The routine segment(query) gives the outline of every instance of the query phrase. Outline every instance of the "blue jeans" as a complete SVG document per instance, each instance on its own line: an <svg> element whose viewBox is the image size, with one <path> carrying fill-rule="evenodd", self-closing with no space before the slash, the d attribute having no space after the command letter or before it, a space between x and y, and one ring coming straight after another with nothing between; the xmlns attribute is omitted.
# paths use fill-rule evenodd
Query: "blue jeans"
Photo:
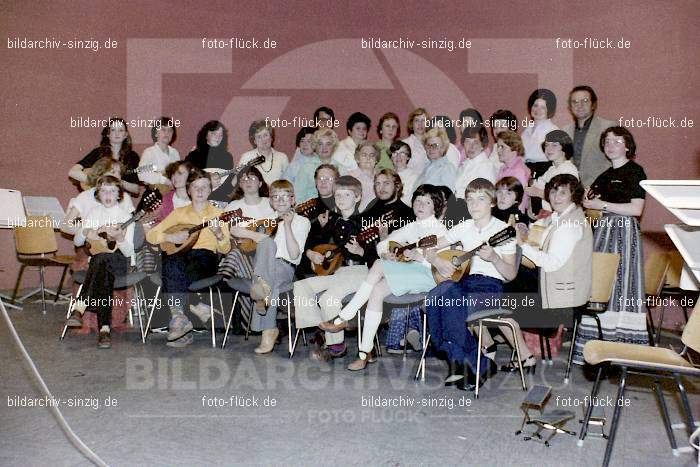
<svg viewBox="0 0 700 467"><path fill-rule="evenodd" d="M426 299L426 310L431 338L437 350L445 352L450 361L464 362L476 370L478 341L467 328L465 321L471 313L491 307L488 301L493 301L501 295L503 287L503 281L492 277L480 275L469 275L462 278L459 282L445 281L431 290ZM482 354L481 369L483 374L488 368L488 361Z"/></svg>
<svg viewBox="0 0 700 467"><path fill-rule="evenodd" d="M183 310L187 310L188 306L189 286L194 282L215 275L217 271L218 261L218 257L216 253L206 249L193 249L184 253L180 253L169 256L164 256L162 275L163 291L166 298L170 303L174 303Z"/></svg>

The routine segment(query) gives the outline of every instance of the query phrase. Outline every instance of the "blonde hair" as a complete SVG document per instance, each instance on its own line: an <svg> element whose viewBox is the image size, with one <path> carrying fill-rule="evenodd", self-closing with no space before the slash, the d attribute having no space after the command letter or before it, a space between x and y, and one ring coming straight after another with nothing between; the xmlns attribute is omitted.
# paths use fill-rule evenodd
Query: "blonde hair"
<svg viewBox="0 0 700 467"><path fill-rule="evenodd" d="M423 144L425 145L430 138L437 137L441 139L442 145L441 151L443 156L445 155L449 147L450 142L446 131L441 126L436 128L432 128L427 131L426 132L423 138Z"/></svg>

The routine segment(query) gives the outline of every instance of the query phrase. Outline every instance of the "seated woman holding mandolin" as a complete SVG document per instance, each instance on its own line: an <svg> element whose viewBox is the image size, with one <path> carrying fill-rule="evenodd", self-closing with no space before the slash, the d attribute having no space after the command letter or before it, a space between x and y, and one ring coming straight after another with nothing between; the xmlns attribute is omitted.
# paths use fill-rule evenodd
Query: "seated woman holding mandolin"
<svg viewBox="0 0 700 467"><path fill-rule="evenodd" d="M211 205L207 199L211 192L211 180L207 174L196 168L189 173L186 185L191 201L190 205L175 209L159 224L151 229L146 235L146 240L152 244L159 244L165 252L163 263L162 280L164 293L170 306L171 315L167 345L173 347L183 347L192 343L193 339L191 332L193 328L191 321L184 314L188 304L188 287L193 282L213 275L217 272L218 253L227 253L231 248L228 227L225 222L232 216L224 214L222 210Z"/></svg>
<svg viewBox="0 0 700 467"><path fill-rule="evenodd" d="M465 194L468 209L472 218L458 224L438 239L435 249L428 251L426 257L442 278L450 278L431 290L426 299L426 308L431 336L437 349L447 354L450 370L445 382L446 386L456 385L460 390L474 390L477 361L477 339L468 331L465 321L473 311L494 307L490 304L501 295L504 281L512 280L516 276L515 259L515 243L511 241L515 233L511 227L491 215L491 210L495 202L495 186L486 179L476 179L468 185ZM439 254L438 250L459 242L466 252L458 253L457 261L444 258ZM495 363L485 354L481 363L481 382L496 371ZM469 273L459 278L454 276L457 264L464 264L470 257ZM446 254L455 255L449 249Z"/></svg>
<svg viewBox="0 0 700 467"><path fill-rule="evenodd" d="M230 227L232 247L219 265L218 273L227 278L234 277L246 279L253 279L254 259L257 243L249 238L243 238L236 235L238 229L265 230L265 224L269 225L271 220L275 218L275 210L270 206L269 197L269 189L258 169L251 166L239 173L232 197L233 199L225 208L226 212L240 210L242 217L235 225ZM243 329L244 323L249 323L252 315L253 303L248 296L240 295L239 299L241 306L240 318L234 324L234 328L238 332ZM192 310L206 320L209 313L209 308L205 303L200 303L196 310Z"/></svg>
<svg viewBox="0 0 700 467"><path fill-rule="evenodd" d="M426 292L435 286L435 281L430 272L429 264L419 249L434 246L437 238L445 235L447 229L435 216L443 210L445 201L441 192L433 185L424 185L417 188L413 195L413 209L417 220L393 232L377 245L377 251L383 260L375 262L366 278L359 286L352 300L343 308L338 317L321 323L318 327L328 332L339 332L347 327L347 322L352 319L363 305L367 303L364 325L360 347L359 358L347 366L350 371L364 370L368 362L374 361L372 354L375 336L381 321L384 299L391 294L398 295ZM401 242L408 245L401 246Z"/></svg>
<svg viewBox="0 0 700 467"><path fill-rule="evenodd" d="M582 207L584 189L578 178L570 174L561 174L553 177L545 186L544 198L553 209L552 215L539 220L528 229L522 224L518 225L517 243L521 246L524 259L528 259L540 269L539 280L540 302L541 312L534 316L520 316L521 325L527 327L536 327L542 329L554 329L564 321L570 321L571 309L586 304L590 296L592 277L592 263L593 241L591 227L587 222ZM517 321L511 320L515 327L521 353L524 358L523 367L535 369L535 360L526 346ZM507 371L517 371L517 364L512 363L507 367L501 369ZM513 347L511 332L503 330L503 334ZM538 229L542 230L534 242L532 233Z"/></svg>
<svg viewBox="0 0 700 467"><path fill-rule="evenodd" d="M125 275L128 267L128 258L134 254L133 236L135 227L131 224L124 230L118 225L130 219L130 213L122 208L119 203L125 196L119 179L108 174L97 181L95 195L100 203L82 218L82 227L75 232L74 241L75 246L83 246L86 241L97 242L104 238L116 242L114 251L95 254L91 259L84 282L83 291L67 324L71 327L82 327L82 314L87 311L96 313L99 331L97 348L111 348L111 319L113 300L113 287L116 276Z"/></svg>

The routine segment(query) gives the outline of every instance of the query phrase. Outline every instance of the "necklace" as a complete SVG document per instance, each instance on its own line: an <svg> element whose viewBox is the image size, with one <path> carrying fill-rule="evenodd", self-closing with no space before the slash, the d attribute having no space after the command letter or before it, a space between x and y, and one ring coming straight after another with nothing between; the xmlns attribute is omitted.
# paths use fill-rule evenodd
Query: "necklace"
<svg viewBox="0 0 700 467"><path fill-rule="evenodd" d="M270 163L270 167L266 170L262 165L262 163L260 166L261 170L266 173L269 173L272 169L274 161L274 150L271 151ZM258 157L265 157L256 151L256 153Z"/></svg>

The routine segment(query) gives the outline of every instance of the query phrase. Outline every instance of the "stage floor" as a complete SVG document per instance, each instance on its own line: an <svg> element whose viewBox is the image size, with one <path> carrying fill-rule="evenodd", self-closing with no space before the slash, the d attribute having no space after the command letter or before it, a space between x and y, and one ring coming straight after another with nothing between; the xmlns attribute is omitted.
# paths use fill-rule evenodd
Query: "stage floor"
<svg viewBox="0 0 700 467"><path fill-rule="evenodd" d="M471 394L442 386L447 364L433 358L428 359L426 382L413 381L419 355L398 356L386 354L363 372L355 373L345 370L356 352L356 338L349 338L349 356L326 365L309 358L310 348L300 344L292 361L287 358L286 339L267 357L252 354L259 337L230 336L226 348L212 349L210 334L196 335L194 345L184 349L167 349L164 335L152 335L144 346L138 333L113 334L112 350L97 350L95 335L69 335L62 343L59 338L65 306L49 307L45 316L36 303L20 312L9 311L16 329L72 429L109 465L380 465L479 465L596 466L602 464L605 441L589 436L583 447L577 447L576 438L560 433L548 447L514 435L523 418L519 407L524 397L517 374L500 373L486 383L477 401ZM89 461L72 446L47 408L25 406L45 401L20 357L4 321L0 320L0 353L5 357L0 374L0 421L0 465L89 465ZM672 455L650 380L632 376L628 381L629 407L623 409L611 465L630 466L695 465L693 454ZM527 384L545 384L554 387L547 409L570 409L567 404L582 402L593 386L576 366L569 385L562 384L566 352L549 367L539 367ZM700 419L700 380L687 384L695 417ZM673 393L666 397L673 422L681 422L678 399ZM617 386L605 381L599 394L614 399ZM579 432L582 407L574 407L577 416L566 428ZM688 445L684 430L674 432L680 445ZM510 356L505 350L497 356L502 365ZM609 421L613 415L611 406L605 410ZM393 407L371 406L392 403Z"/></svg>

